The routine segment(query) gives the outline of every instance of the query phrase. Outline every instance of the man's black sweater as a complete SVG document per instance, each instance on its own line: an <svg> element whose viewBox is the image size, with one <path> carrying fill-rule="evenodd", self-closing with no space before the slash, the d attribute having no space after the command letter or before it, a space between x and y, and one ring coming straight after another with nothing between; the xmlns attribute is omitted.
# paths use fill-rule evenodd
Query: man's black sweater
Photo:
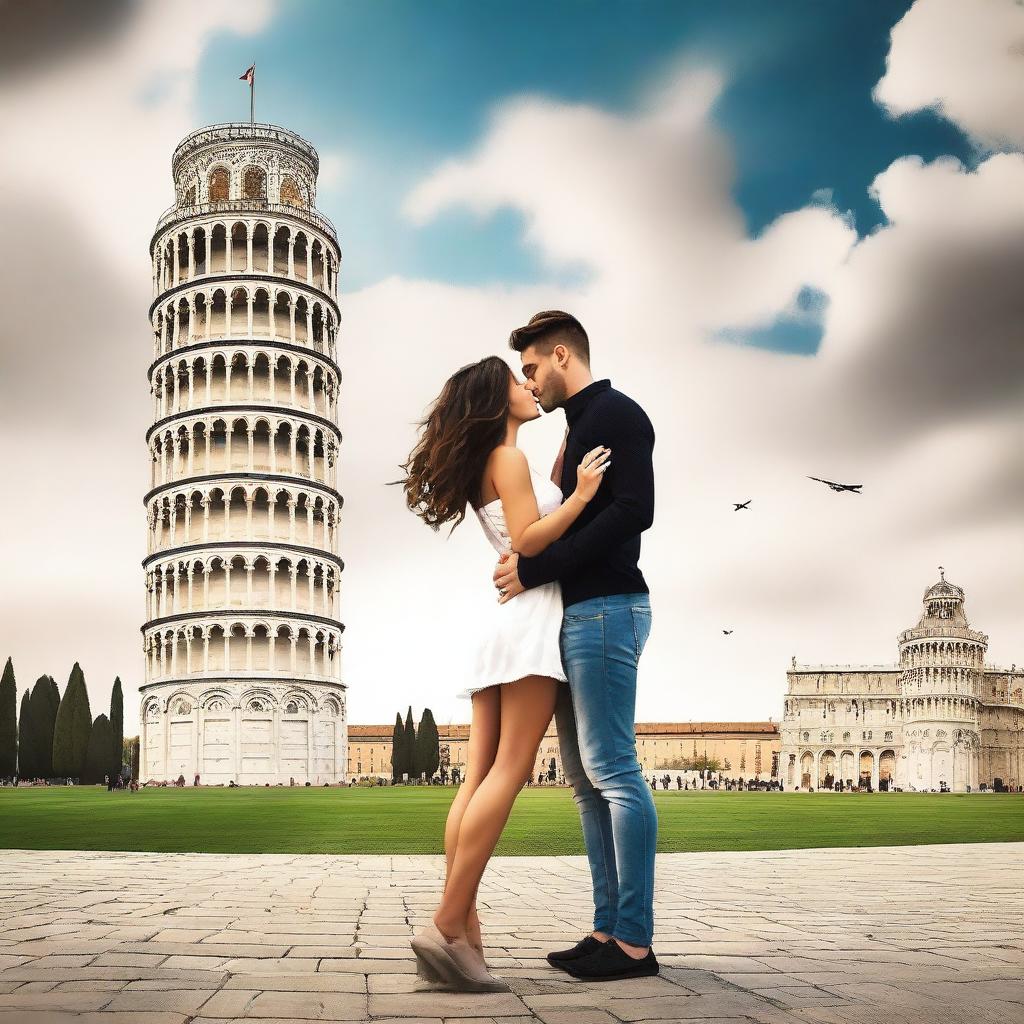
<svg viewBox="0 0 1024 1024"><path fill-rule="evenodd" d="M518 572L521 584L527 588L559 580L565 607L595 597L649 591L638 565L641 533L653 524L654 490L652 455L655 434L649 418L635 401L612 388L609 379L592 382L564 403L568 431L560 485L565 499L576 489L578 464L589 450L601 445L611 449L611 463L595 496L563 536L534 557L519 557Z"/></svg>

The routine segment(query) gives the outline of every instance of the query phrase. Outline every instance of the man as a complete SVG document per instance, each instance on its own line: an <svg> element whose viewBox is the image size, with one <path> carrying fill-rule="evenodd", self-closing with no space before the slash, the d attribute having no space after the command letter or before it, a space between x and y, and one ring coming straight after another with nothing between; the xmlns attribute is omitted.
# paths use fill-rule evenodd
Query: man
<svg viewBox="0 0 1024 1024"><path fill-rule="evenodd" d="M568 429L552 477L567 497L576 486L576 469L584 454L601 444L611 450L610 464L599 491L563 537L534 558L505 554L493 575L503 603L529 588L560 580L564 610L559 644L568 684L559 687L555 716L563 767L579 810L592 877L595 908L594 930L572 949L549 953L548 962L576 977L596 981L657 975L659 968L651 944L653 932L653 894L657 824L656 808L636 756L634 725L637 663L652 627L648 587L638 567L641 534L653 521L654 495L652 453L655 433L647 416L636 402L612 388L609 380L592 380L588 336L576 317L561 311L544 311L511 334L510 346L520 353L526 386L546 413L563 407Z"/></svg>

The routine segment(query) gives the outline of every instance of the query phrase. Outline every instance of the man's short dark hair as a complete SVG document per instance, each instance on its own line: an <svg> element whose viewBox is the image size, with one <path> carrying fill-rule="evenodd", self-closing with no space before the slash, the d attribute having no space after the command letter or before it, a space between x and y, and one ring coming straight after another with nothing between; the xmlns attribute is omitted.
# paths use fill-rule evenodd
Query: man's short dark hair
<svg viewBox="0 0 1024 1024"><path fill-rule="evenodd" d="M590 362L589 340L586 332L575 316L557 309L539 312L532 316L527 324L512 331L509 342L511 348L521 353L531 345L535 345L542 354L548 355L557 344L564 344L589 366Z"/></svg>

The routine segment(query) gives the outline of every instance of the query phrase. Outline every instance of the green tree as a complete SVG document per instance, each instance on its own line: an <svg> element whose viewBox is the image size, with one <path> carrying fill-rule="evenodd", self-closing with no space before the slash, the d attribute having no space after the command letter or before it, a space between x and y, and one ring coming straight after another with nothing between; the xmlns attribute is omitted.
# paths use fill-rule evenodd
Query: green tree
<svg viewBox="0 0 1024 1024"><path fill-rule="evenodd" d="M139 780L140 740L138 736L125 738L123 746L124 752L124 763L128 765L130 770L130 779L135 780Z"/></svg>
<svg viewBox="0 0 1024 1024"><path fill-rule="evenodd" d="M124 763L123 745L124 741L123 714L123 700L122 685L119 677L116 677L113 686L110 705L111 753L109 774L114 777L120 774Z"/></svg>
<svg viewBox="0 0 1024 1024"><path fill-rule="evenodd" d="M138 736L129 736L125 741L125 747L128 753L125 759L125 764L130 766L132 780L138 780L139 741Z"/></svg>
<svg viewBox="0 0 1024 1024"><path fill-rule="evenodd" d="M410 705L408 710L404 728L403 753L403 770L409 773L410 778L414 778L415 766L414 762L415 756L415 728Z"/></svg>
<svg viewBox="0 0 1024 1024"><path fill-rule="evenodd" d="M56 683L51 676L43 675L37 680L32 690L31 701L31 719L33 734L32 739L34 764L37 775L44 778L53 777L53 739L55 719L60 701L59 691Z"/></svg>
<svg viewBox="0 0 1024 1024"><path fill-rule="evenodd" d="M55 721L53 747L53 770L56 775L81 779L85 764L86 753L92 728L92 722L87 689L80 665L76 662L72 670L57 712Z"/></svg>
<svg viewBox="0 0 1024 1024"><path fill-rule="evenodd" d="M705 770L713 772L721 771L724 767L717 757L708 757L698 754L690 757L684 756L667 760L663 767L667 770L691 770L696 771Z"/></svg>
<svg viewBox="0 0 1024 1024"><path fill-rule="evenodd" d="M439 736L435 721L430 709L424 709L416 738L414 770L417 778L424 772L428 781L437 772L440 760L439 749Z"/></svg>
<svg viewBox="0 0 1024 1024"><path fill-rule="evenodd" d="M74 762L78 767L76 774L81 775L84 771L88 746L93 724L88 693L83 673L79 667L78 678L79 695L75 704L72 734Z"/></svg>
<svg viewBox="0 0 1024 1024"><path fill-rule="evenodd" d="M404 727L400 713L396 711L396 718L393 730L392 751L392 777L395 782L401 781L403 771L408 770L404 765L404 754L405 750L404 737Z"/></svg>
<svg viewBox="0 0 1024 1024"><path fill-rule="evenodd" d="M31 716L30 691L26 690L21 701L18 724L18 747L17 772L20 778L36 778L36 773L33 740L33 726Z"/></svg>
<svg viewBox="0 0 1024 1024"><path fill-rule="evenodd" d="M0 777L9 777L15 775L17 760L17 690L12 660L8 657L0 682Z"/></svg>
<svg viewBox="0 0 1024 1024"><path fill-rule="evenodd" d="M52 768L55 776L70 777L73 773L72 738L73 705L76 698L75 673L78 668L77 662L60 701L55 719L52 753Z"/></svg>
<svg viewBox="0 0 1024 1024"><path fill-rule="evenodd" d="M103 783L105 775L109 775L110 771L111 751L111 725L106 715L100 714L92 724L87 744L84 768L82 774L82 781L87 784Z"/></svg>

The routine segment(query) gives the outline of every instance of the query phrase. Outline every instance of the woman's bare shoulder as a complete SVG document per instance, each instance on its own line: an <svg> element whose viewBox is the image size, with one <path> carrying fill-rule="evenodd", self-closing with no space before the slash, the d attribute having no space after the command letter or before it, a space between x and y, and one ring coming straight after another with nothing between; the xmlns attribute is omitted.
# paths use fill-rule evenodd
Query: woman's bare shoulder
<svg viewBox="0 0 1024 1024"><path fill-rule="evenodd" d="M520 448L510 445L500 445L491 452L485 471L486 476L492 483L497 492L519 491L525 484L530 485L529 466L525 455Z"/></svg>
<svg viewBox="0 0 1024 1024"><path fill-rule="evenodd" d="M503 444L496 447L490 454L488 461L488 465L494 468L502 468L514 470L524 467L528 468L527 460L524 452L516 446Z"/></svg>

